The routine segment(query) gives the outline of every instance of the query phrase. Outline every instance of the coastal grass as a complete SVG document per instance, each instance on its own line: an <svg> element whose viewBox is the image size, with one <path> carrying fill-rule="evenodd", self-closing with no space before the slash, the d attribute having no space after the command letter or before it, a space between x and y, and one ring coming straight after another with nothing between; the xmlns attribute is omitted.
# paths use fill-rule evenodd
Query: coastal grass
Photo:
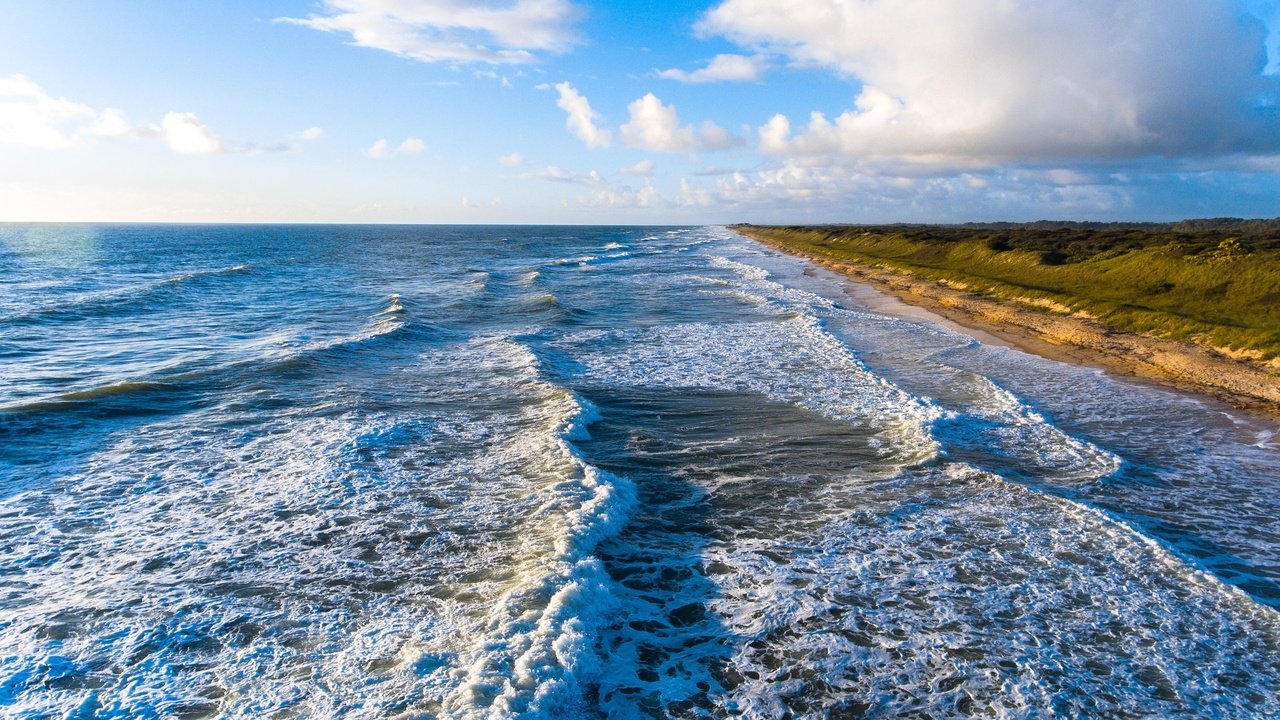
<svg viewBox="0 0 1280 720"><path fill-rule="evenodd" d="M740 232L804 254L903 273L995 299L1013 301L1048 312L1087 315L1117 330L1194 342L1238 355L1266 361L1280 357L1280 220L1241 220L1223 219L1164 224L1063 223L865 226L734 226Z"/></svg>

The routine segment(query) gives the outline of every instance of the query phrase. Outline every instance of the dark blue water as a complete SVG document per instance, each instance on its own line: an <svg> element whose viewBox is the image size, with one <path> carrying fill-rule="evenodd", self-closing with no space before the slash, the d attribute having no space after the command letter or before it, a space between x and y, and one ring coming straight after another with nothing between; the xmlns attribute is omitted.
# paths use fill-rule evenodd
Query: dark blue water
<svg viewBox="0 0 1280 720"><path fill-rule="evenodd" d="M1280 711L1280 455L1273 425L1208 402L980 343L958 332L870 308L840 279L717 228L0 225L0 716L17 718L996 717L1268 717Z"/></svg>

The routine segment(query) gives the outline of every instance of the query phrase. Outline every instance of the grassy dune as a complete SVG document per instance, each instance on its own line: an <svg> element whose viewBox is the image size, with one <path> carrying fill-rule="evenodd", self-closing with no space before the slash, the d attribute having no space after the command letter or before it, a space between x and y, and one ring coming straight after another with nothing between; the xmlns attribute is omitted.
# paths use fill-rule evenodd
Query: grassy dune
<svg viewBox="0 0 1280 720"><path fill-rule="evenodd" d="M994 298L1016 301L1051 312L1085 313L1115 329L1194 342L1263 360L1280 357L1280 219L1261 222L1225 219L1163 224L1035 223L944 226L735 226L738 230L801 253L904 272Z"/></svg>

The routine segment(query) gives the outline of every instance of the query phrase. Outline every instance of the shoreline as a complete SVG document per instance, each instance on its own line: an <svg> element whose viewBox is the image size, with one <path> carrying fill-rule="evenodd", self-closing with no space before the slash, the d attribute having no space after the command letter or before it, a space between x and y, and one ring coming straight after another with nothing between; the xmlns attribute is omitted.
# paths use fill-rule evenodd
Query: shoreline
<svg viewBox="0 0 1280 720"><path fill-rule="evenodd" d="M1201 345L1115 330L1095 320L1075 315L1053 314L1044 310L949 287L896 270L855 264L800 251L736 228L732 230L746 238L788 255L808 260L909 308L918 308L921 312L901 312L900 308L885 308L891 314L936 322L976 337L981 342L1008 346L1056 361L1099 368L1114 375L1136 379L1183 392L1213 397L1234 407L1273 421L1280 421L1280 375L1244 361L1230 358ZM858 298L874 308L875 299L853 293Z"/></svg>

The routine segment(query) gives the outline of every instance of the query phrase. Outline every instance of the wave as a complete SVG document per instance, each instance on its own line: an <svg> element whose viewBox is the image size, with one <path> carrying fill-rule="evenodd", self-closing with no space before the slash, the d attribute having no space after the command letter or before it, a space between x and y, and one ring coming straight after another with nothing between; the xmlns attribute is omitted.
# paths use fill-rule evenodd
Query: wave
<svg viewBox="0 0 1280 720"><path fill-rule="evenodd" d="M857 427L880 431L884 455L906 458L905 462L924 462L936 456L940 448L928 429L941 413L931 402L913 397L870 371L851 351L823 329L820 321L811 314L798 313L788 319L718 324L692 323L627 331L584 332L568 336L552 345L569 349L580 365L583 381L610 386L692 388L757 394L779 401L792 403Z"/></svg>
<svg viewBox="0 0 1280 720"><path fill-rule="evenodd" d="M611 620L614 608L611 580L594 552L602 541L617 534L627 522L635 503L635 488L628 480L590 465L571 443L589 437L587 427L600 416L593 405L570 391L559 388L549 436L552 450L566 463L563 477L537 491L534 536L549 539L549 546L539 546L514 585L488 613L484 631L455 663L462 680L442 702L446 716L461 718L511 717L550 718L581 710L585 688L593 684L604 663L597 644L598 629ZM531 364L538 362L526 349Z"/></svg>
<svg viewBox="0 0 1280 720"><path fill-rule="evenodd" d="M150 371L141 377L113 381L87 388L49 395L0 406L0 414L17 415L53 413L91 409L100 404L160 393L176 394L182 391L208 386L221 376L225 381L248 370L258 375L272 366L293 365L311 357L318 357L329 353L364 349L373 341L392 337L406 330L409 325L406 319L407 311L398 293L386 297L384 307L368 317L362 327L350 334L314 340L302 340L289 336L251 343L252 356L211 363L207 358L184 358ZM145 413L151 412L152 406L139 404L135 410Z"/></svg>
<svg viewBox="0 0 1280 720"><path fill-rule="evenodd" d="M168 717L177 709L210 717L256 717L285 714L319 718L386 718L397 704L430 704L419 677L431 668L413 653L413 638L467 628L465 618L431 595L460 564L505 567L504 540L486 532L502 520L504 475L519 471L525 457L501 457L505 437L519 442L520 423L476 412L486 390L500 396L514 359L497 357L492 372L476 376L484 385L462 393L475 403L456 402L420 417L372 412L347 415L298 411L298 406L248 425L240 412L159 419L142 430L98 439L82 474L77 471L49 492L74 520L55 531L29 530L23 520L0 525L0 552L6 565L30 569L22 585L40 602L13 609L18 619L0 629L9 656L1 663L11 700L32 715L81 715ZM463 344L441 353L441 368L463 367L476 347ZM113 602L105 605L92 599L101 587L111 588ZM99 686L104 671L108 680L98 693L80 693L86 685ZM77 608L73 621L47 608ZM451 382L425 391L454 393ZM331 689L316 694L317 680ZM77 642L61 642L69 630Z"/></svg>
<svg viewBox="0 0 1280 720"><path fill-rule="evenodd" d="M171 382L123 380L97 386L38 398L0 406L0 415L35 413L72 409L96 402L130 396L161 392L170 392L177 389L177 385Z"/></svg>
<svg viewBox="0 0 1280 720"><path fill-rule="evenodd" d="M1144 535L1131 516L1088 504L1091 490L1120 485L1107 474L1132 469L1061 421L1010 382L988 380L979 356L969 372L937 365L932 353L955 340L849 311L746 263L676 254L695 233L673 230L660 259L588 272L520 271L546 262L546 253L503 264L469 312L454 312L462 270L345 312L330 305L234 349L235 363L164 372L67 394L62 406L217 395L198 411L95 432L54 416L58 430L0 464L13 472L0 550L24 598L3 626L5 691L18 714L73 716L564 718L588 717L1107 716L1141 713L1166 717L1280 715L1272 685L1280 670L1279 616ZM1235 503L1223 522L1269 531L1266 504ZM589 329L559 316L561 301L598 307ZM1269 456L1241 476L1266 478ZM300 336L311 318L326 337ZM860 343L856 332L883 332L874 342ZM909 373L937 375L930 386Z"/></svg>
<svg viewBox="0 0 1280 720"><path fill-rule="evenodd" d="M542 378L539 363L524 345L497 334L430 349L401 369L413 377L398 391L421 395L412 412L311 413L291 407L246 429L242 415L161 419L139 434L118 432L91 456L92 475L67 482L66 495L80 521L62 532L36 532L32 543L11 542L28 534L21 521L0 528L5 561L25 568L50 567L24 578L34 596L56 608L88 605L93 629L69 647L53 637L73 623L35 606L17 609L19 619L0 634L13 650L6 671L15 699L38 712L68 715L83 698L57 684L90 682L112 657L146 658L110 672L111 684L85 707L130 716L157 716L197 705L208 716L387 717L413 708L444 717L544 716L577 703L603 659L595 649L595 623L608 611L611 582L593 553L629 519L635 496L631 484L584 461L573 444L586 438L597 412L588 401ZM82 573L90 573L130 610L123 614L86 599ZM67 547L76 547L77 562L59 562ZM316 681L331 689L315 694Z"/></svg>
<svg viewBox="0 0 1280 720"><path fill-rule="evenodd" d="M405 313L405 308L402 302L400 295L393 293L387 297L387 305L381 310L373 314L373 318L380 320L386 318L397 318Z"/></svg>
<svg viewBox="0 0 1280 720"><path fill-rule="evenodd" d="M726 620L725 635L734 639L726 673L732 680L714 699L720 712L760 717L823 717L856 704L868 717L952 716L958 713L1013 717L1051 715L1106 717L1129 713L1136 706L1161 717L1255 717L1276 714L1280 705L1266 686L1280 667L1273 650L1280 641L1280 616L1182 563L1141 535L1088 507L1032 491L962 464L946 463L868 487L854 511L797 542L767 537L738 538L708 548L705 561L718 569L713 578L720 590L710 609Z"/></svg>
<svg viewBox="0 0 1280 720"><path fill-rule="evenodd" d="M1001 465L990 469L1003 475L1013 474L1020 477L1047 478L1060 485L1098 483L1121 470L1123 459L1091 443L1069 435L1014 395L983 376L974 375L964 378L981 397L963 410L947 410L931 430L953 453L962 450L982 453L989 457L994 453L999 453Z"/></svg>
<svg viewBox="0 0 1280 720"><path fill-rule="evenodd" d="M548 292L536 295L529 298L528 302L535 307L556 308L561 308L561 304L559 298L553 293Z"/></svg>
<svg viewBox="0 0 1280 720"><path fill-rule="evenodd" d="M590 310L565 304L559 297L552 293L548 292L525 298L521 310L535 316L547 314L553 315L558 321L568 324L578 324L598 314Z"/></svg>
<svg viewBox="0 0 1280 720"><path fill-rule="evenodd" d="M561 258L548 263L553 266L563 266L584 265L599 258L599 256L593 255L581 255L581 256Z"/></svg>
<svg viewBox="0 0 1280 720"><path fill-rule="evenodd" d="M1051 474L1063 483L1088 483L1097 482L1116 473L1123 463L1119 457L1086 441L1070 436L1014 395L981 375L946 368L950 384L966 386L974 398L961 410L939 409L929 426L929 432L947 452L1000 450L1006 463L992 470L999 472ZM764 268L713 255L708 257L712 266L729 270L741 280L733 287L719 292L771 309L785 317L788 311L802 311L820 316L854 320L862 328L868 320L888 320L880 316L846 309L828 299L807 291L788 287L772 280Z"/></svg>
<svg viewBox="0 0 1280 720"><path fill-rule="evenodd" d="M708 255L708 262L713 267L727 269L743 279L750 281L764 281L770 277L770 273L762 268L733 260L719 255ZM774 282L772 290L789 290L784 286Z"/></svg>
<svg viewBox="0 0 1280 720"><path fill-rule="evenodd" d="M1230 487L1230 477L1215 483L1211 466L1197 461L1195 451L1163 461L1180 469L1171 474L1193 473L1211 486L1196 488L1197 500L1181 488L1187 479L1162 480L1148 468L1135 467L1118 454L1063 429L1048 415L988 378L988 358L1006 356L1002 350L989 351L968 336L906 320L844 308L828 299L772 281L764 269L727 259L710 261L740 278L732 292L754 296L777 313L788 307L803 307L841 329L839 336L879 354L888 351L895 360L889 363L895 382L939 409L927 428L944 459L967 463L1046 495L1076 500L1106 512L1119 511L1137 531L1167 547L1190 566L1209 569L1219 580L1249 592L1258 603L1277 604L1276 584L1257 569L1273 565L1274 551L1225 516L1242 508ZM1125 497L1125 492L1112 485L1160 483L1165 500ZM1018 372L1037 385L1042 370L1017 360ZM1114 404L1106 404L1106 411L1115 412ZM1266 513L1264 502L1255 512Z"/></svg>
<svg viewBox="0 0 1280 720"><path fill-rule="evenodd" d="M551 262L550 266L576 266L580 268L592 267L614 263L642 256L665 254L666 250L635 251L629 250L621 250L623 251L596 255L584 255L557 259Z"/></svg>
<svg viewBox="0 0 1280 720"><path fill-rule="evenodd" d="M44 322L64 320L76 320L95 315L118 311L137 304L152 301L156 294L200 279L247 273L254 268L248 264L240 264L232 266L185 272L147 282L69 297L0 319L5 322L16 324L35 324Z"/></svg>
<svg viewBox="0 0 1280 720"><path fill-rule="evenodd" d="M253 267L249 264L238 264L232 266L210 269L192 271L180 274L157 282L156 286L174 285L205 277L232 274L236 274L249 272Z"/></svg>
<svg viewBox="0 0 1280 720"><path fill-rule="evenodd" d="M276 362L293 364L309 358L320 357L333 352L347 352L365 349L371 342L384 340L400 335L411 326L407 318L408 313L399 294L390 294L385 300L385 307L370 315L362 326L348 334L325 338L304 340L301 344L289 344L266 354L267 359ZM256 358L247 362L254 364L260 360Z"/></svg>
<svg viewBox="0 0 1280 720"><path fill-rule="evenodd" d="M1042 413L981 375L964 379L974 396L967 410L951 410L878 376L826 324L847 312L827 299L772 283L766 270L726 259L714 264L730 273L733 290L775 306L779 314L761 322L703 323L569 333L550 344L576 363L568 372L587 386L751 393L798 405L857 430L877 431L884 459L897 459L899 487L884 492L884 507L874 507L877 484L854 504L820 502L823 522L808 521L828 535L790 541L784 531L752 542L737 538L708 547L704 559L720 589L707 605L726 625L719 640L734 651L721 694L712 683L711 700L722 714L773 717L833 714L868 700L872 715L948 714L961 705L1029 715L1069 706L1082 716L1115 714L1132 698L1179 691L1202 713L1229 692L1231 714L1248 716L1243 694L1224 683L1206 689L1187 667L1211 667L1225 676L1268 677L1276 667L1267 643L1280 638L1275 616L1244 594L1193 567L1122 521L1077 501L948 458L964 449L994 449L1009 463L1002 468L1077 484L1097 483L1121 468L1121 458L1059 428ZM643 683L659 704L688 701L686 678L668 677L673 661L652 668L654 680ZM1221 642L1221 652L1162 629L1172 609L1190 606L1192 615L1176 617ZM1023 618L1032 638L991 631L1010 618ZM1153 670L1167 653L1198 658L1179 670ZM1061 668L1063 683L1034 673L1042 667ZM842 507L859 507L873 505L837 522ZM1119 700L1107 698L1111 683L1124 687ZM619 657L619 677L636 671Z"/></svg>

